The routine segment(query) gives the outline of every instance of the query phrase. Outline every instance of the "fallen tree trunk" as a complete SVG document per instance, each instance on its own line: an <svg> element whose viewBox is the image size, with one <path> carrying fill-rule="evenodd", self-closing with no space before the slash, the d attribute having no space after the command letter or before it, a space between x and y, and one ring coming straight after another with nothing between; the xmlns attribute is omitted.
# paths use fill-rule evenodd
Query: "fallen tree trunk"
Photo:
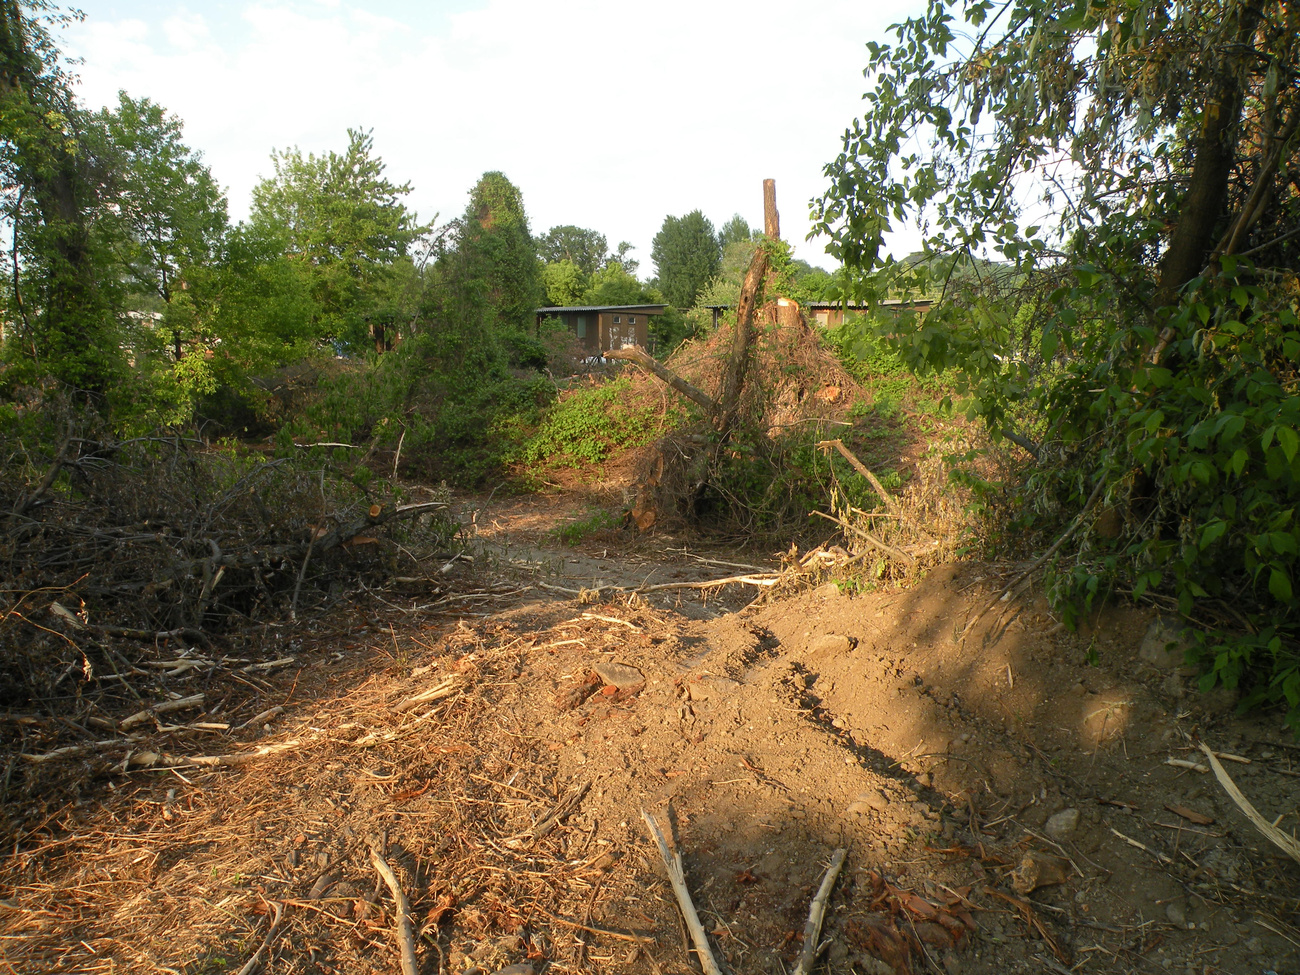
<svg viewBox="0 0 1300 975"><path fill-rule="evenodd" d="M718 412L718 403L712 398L662 365L651 356L638 347L632 346L617 350L610 350L605 353L605 358L631 362L654 375L686 397L701 406L712 416Z"/></svg>

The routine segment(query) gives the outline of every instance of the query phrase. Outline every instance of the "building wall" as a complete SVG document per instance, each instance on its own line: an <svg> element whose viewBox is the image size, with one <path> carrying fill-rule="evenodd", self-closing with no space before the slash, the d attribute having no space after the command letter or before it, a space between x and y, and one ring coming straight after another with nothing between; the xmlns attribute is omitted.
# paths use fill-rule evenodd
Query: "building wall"
<svg viewBox="0 0 1300 975"><path fill-rule="evenodd" d="M620 312L599 312L599 331L600 351L606 351L634 344L648 349L649 339L648 322L650 317L643 312Z"/></svg>

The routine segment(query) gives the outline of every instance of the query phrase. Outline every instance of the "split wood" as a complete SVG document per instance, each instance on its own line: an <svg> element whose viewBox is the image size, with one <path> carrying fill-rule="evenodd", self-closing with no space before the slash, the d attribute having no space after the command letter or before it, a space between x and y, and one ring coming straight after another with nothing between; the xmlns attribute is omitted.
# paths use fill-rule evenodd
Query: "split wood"
<svg viewBox="0 0 1300 975"><path fill-rule="evenodd" d="M1210 764L1219 783L1247 817L1265 837L1285 852L1293 859L1300 863L1300 843L1268 822L1238 788L1225 770L1213 751L1202 742L1200 746Z"/></svg>
<svg viewBox="0 0 1300 975"><path fill-rule="evenodd" d="M830 893L843 866L847 851L843 847L835 849L818 891L811 905L809 916L804 929L803 946L800 958L792 975L809 975L817 958L830 942L820 942L821 930Z"/></svg>
<svg viewBox="0 0 1300 975"><path fill-rule="evenodd" d="M419 968L415 948L415 936L410 903L395 874L376 843L370 850L371 863L389 888L396 905L396 919L395 936L398 942L401 955L401 967L402 975L419 975Z"/></svg>
<svg viewBox="0 0 1300 975"><path fill-rule="evenodd" d="M677 851L670 851L664 835L655 817L642 807L641 814L656 845L666 869L680 909L690 934L705 975L723 975L712 952L707 935L700 921L686 884L681 857Z"/></svg>

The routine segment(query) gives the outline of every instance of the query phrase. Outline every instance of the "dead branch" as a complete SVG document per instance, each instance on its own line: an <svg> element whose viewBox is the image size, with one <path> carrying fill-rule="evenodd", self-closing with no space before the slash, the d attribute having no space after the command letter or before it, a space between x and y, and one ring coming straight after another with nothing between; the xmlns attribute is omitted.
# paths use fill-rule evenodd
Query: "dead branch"
<svg viewBox="0 0 1300 975"><path fill-rule="evenodd" d="M274 918L266 936L262 943L250 958L235 975L250 975L262 967L263 957L268 951L280 933L283 917L283 906L277 902L271 902L274 912Z"/></svg>
<svg viewBox="0 0 1300 975"><path fill-rule="evenodd" d="M173 701L163 702L124 718L119 723L119 728L124 731L144 722L158 715L197 706L203 703L206 695L202 692Z"/></svg>
<svg viewBox="0 0 1300 975"><path fill-rule="evenodd" d="M805 925L803 936L803 946L799 960L792 975L809 975L817 958L830 942L820 942L820 936L827 904L832 889L845 861L846 849L841 847L834 851L818 891L811 905L808 919Z"/></svg>
<svg viewBox="0 0 1300 975"><path fill-rule="evenodd" d="M717 402L707 394L674 373L638 347L632 346L616 350L612 349L604 353L605 358L631 362L660 379L686 397L704 408L711 416L716 414L719 408Z"/></svg>
<svg viewBox="0 0 1300 975"><path fill-rule="evenodd" d="M642 807L641 813L659 852L666 869L683 917L690 932L693 943L705 975L723 975L709 945L708 938L691 899L686 883L680 854L675 851L670 851L663 833L655 817Z"/></svg>
<svg viewBox="0 0 1300 975"><path fill-rule="evenodd" d="M834 448L869 482L873 489L892 513L899 514L899 505L897 501L884 487L876 477L839 439L818 442L817 448L827 450Z"/></svg>
<svg viewBox="0 0 1300 975"><path fill-rule="evenodd" d="M68 431L55 459L41 481L33 492L15 506L11 513L11 517L20 517L33 507L48 490L51 486L67 459L70 445L73 441L73 423L69 420Z"/></svg>
<svg viewBox="0 0 1300 975"><path fill-rule="evenodd" d="M849 524L841 519L826 513L814 510L811 513L840 525L845 530L853 533L867 543L870 547L895 560L901 562L910 567L916 565L916 558L908 553L887 544L869 533Z"/></svg>
<svg viewBox="0 0 1300 975"><path fill-rule="evenodd" d="M1216 754L1202 741L1199 746L1205 754L1219 783L1255 827L1268 839L1295 860L1300 863L1300 843L1268 822L1256 809L1235 784L1219 761Z"/></svg>
<svg viewBox="0 0 1300 975"><path fill-rule="evenodd" d="M389 863L388 865L376 841L370 851L370 858L373 866L389 888L396 905L396 923L395 936L398 942L401 956L401 967L402 975L419 975L419 968L415 948L415 936L410 903Z"/></svg>
<svg viewBox="0 0 1300 975"><path fill-rule="evenodd" d="M711 589L733 584L743 584L764 587L775 585L780 579L780 573L765 573L761 575L740 575L698 582L684 582L649 585L626 591L630 593L641 594L662 591L684 589Z"/></svg>

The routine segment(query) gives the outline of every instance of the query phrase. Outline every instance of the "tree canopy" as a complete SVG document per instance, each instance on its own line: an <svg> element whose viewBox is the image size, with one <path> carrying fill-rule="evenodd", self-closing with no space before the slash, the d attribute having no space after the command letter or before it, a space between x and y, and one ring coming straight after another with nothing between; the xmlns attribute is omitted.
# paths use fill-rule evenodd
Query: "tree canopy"
<svg viewBox="0 0 1300 975"><path fill-rule="evenodd" d="M682 217L668 216L652 242L652 258L657 268L657 286L670 304L683 309L691 307L702 288L718 272L722 255L722 250L712 224L700 210L694 210Z"/></svg>
<svg viewBox="0 0 1300 975"><path fill-rule="evenodd" d="M318 307L318 331L321 338L360 347L367 337L367 318L374 313L378 297L414 244L429 232L401 200L412 190L410 184L393 184L384 174L385 164L374 152L372 133L349 128L347 148L341 153L329 152L321 156L305 155L297 148L273 154L275 174L254 188L252 220L286 241L289 254L311 268L313 297Z"/></svg>

